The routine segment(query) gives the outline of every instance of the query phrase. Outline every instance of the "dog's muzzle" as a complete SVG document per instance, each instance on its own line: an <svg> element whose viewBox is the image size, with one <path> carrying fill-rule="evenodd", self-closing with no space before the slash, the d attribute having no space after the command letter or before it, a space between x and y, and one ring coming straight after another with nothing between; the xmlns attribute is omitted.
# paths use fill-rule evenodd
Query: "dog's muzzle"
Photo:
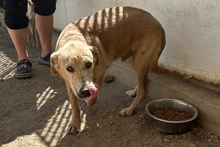
<svg viewBox="0 0 220 147"><path fill-rule="evenodd" d="M90 86L86 87L80 90L79 97L81 98L85 98L83 99L89 100L94 98L98 96L98 89L95 87Z"/></svg>

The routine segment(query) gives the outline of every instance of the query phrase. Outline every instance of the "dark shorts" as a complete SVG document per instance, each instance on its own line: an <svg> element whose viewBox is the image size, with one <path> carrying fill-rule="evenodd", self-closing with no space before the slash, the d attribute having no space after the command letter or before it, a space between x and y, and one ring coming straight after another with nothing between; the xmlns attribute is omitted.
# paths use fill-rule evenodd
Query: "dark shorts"
<svg viewBox="0 0 220 147"><path fill-rule="evenodd" d="M5 10L5 23L8 28L13 29L17 29L26 28L28 25L28 18L26 17L27 7L27 0L3 0L3 7ZM50 15L54 13L56 8L56 0L32 0L35 5L35 13L40 14L38 15L46 16Z"/></svg>

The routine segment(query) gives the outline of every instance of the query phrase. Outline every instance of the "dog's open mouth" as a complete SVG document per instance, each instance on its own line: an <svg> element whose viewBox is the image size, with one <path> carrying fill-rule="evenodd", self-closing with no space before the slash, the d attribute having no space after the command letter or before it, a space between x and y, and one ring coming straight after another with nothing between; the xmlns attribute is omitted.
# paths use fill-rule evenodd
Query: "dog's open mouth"
<svg viewBox="0 0 220 147"><path fill-rule="evenodd" d="M86 97L85 96L85 100L89 100L94 98L98 96L98 88L90 86L89 85L88 89L90 93L90 96Z"/></svg>

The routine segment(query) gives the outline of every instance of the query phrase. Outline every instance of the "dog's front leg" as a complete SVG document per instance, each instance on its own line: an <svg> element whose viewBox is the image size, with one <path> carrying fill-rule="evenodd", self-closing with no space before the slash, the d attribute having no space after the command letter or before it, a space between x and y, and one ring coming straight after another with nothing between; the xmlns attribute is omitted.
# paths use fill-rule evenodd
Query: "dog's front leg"
<svg viewBox="0 0 220 147"><path fill-rule="evenodd" d="M79 132L80 130L80 123L81 125L80 118L80 110L77 97L74 94L70 87L69 83L67 82L66 81L67 91L68 89L69 98L71 106L72 114L72 119L68 129L68 133L70 134L74 134Z"/></svg>
<svg viewBox="0 0 220 147"><path fill-rule="evenodd" d="M133 94L137 94L135 99L129 107L125 108L124 109L120 111L119 115L122 116L129 116L133 114L133 113L141 102L142 102L145 97L146 99L147 91L148 93L147 86L147 82L144 81L147 81L146 77L148 76L143 76L143 75L141 76L137 76L137 85L135 89L130 93L128 93L132 95L130 96L133 96Z"/></svg>

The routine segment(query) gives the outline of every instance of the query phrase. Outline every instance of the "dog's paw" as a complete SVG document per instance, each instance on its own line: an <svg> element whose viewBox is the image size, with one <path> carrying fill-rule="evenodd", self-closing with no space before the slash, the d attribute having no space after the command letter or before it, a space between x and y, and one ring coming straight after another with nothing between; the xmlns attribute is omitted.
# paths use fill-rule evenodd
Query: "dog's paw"
<svg viewBox="0 0 220 147"><path fill-rule="evenodd" d="M134 90L130 90L125 93L130 97L135 97L136 95L137 94L135 88Z"/></svg>
<svg viewBox="0 0 220 147"><path fill-rule="evenodd" d="M80 127L77 127L71 123L69 126L68 130L68 134L76 134L80 132Z"/></svg>
<svg viewBox="0 0 220 147"><path fill-rule="evenodd" d="M133 111L134 110L132 110L128 107L129 108L125 108L120 111L119 116L125 117L130 116L132 115Z"/></svg>

